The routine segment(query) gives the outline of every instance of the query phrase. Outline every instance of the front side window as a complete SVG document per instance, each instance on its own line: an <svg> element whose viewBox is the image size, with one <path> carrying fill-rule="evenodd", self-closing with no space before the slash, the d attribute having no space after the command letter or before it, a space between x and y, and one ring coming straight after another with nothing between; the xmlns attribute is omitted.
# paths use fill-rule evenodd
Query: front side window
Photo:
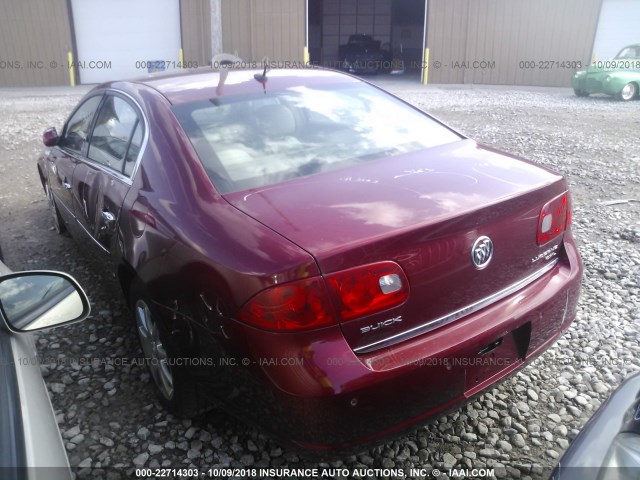
<svg viewBox="0 0 640 480"><path fill-rule="evenodd" d="M101 94L89 98L79 107L69 120L66 126L65 131L59 145L64 148L73 151L82 155L84 145L88 136L88 132L94 117L96 111L102 98Z"/></svg>
<svg viewBox="0 0 640 480"><path fill-rule="evenodd" d="M314 87L301 86L245 96L223 97L174 106L173 111L190 139L213 183L222 194L270 185L299 177L312 175L386 157L392 157L460 140L461 137L429 117L389 95L365 84L339 84L330 86Z"/></svg>
<svg viewBox="0 0 640 480"><path fill-rule="evenodd" d="M632 46L630 47L626 47L623 49L621 51L616 57L616 59L636 59L640 58L640 46Z"/></svg>
<svg viewBox="0 0 640 480"><path fill-rule="evenodd" d="M130 144L135 131L140 122L137 113L129 103L117 96L107 95L98 115L91 139L88 155L90 159L120 173L131 170L126 168Z"/></svg>

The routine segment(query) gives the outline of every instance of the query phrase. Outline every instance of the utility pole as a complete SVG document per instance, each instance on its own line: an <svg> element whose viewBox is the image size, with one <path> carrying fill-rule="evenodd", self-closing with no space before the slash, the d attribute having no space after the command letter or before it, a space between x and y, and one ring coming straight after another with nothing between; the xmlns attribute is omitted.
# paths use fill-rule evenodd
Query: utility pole
<svg viewBox="0 0 640 480"><path fill-rule="evenodd" d="M223 52L222 23L221 4L222 0L210 0L211 18L211 35L212 57Z"/></svg>

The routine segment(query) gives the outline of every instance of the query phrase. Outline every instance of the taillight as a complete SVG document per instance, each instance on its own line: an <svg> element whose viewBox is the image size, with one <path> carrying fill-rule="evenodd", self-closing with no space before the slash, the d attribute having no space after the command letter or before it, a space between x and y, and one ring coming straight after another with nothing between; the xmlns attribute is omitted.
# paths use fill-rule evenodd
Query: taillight
<svg viewBox="0 0 640 480"><path fill-rule="evenodd" d="M569 196L567 191L544 205L540 214L537 231L537 242L539 246L545 244L566 230L571 222L571 216L569 208Z"/></svg>
<svg viewBox="0 0 640 480"><path fill-rule="evenodd" d="M275 286L259 293L240 309L238 316L240 320L260 328L275 331L297 331L323 327L336 324L329 293L322 277L315 277ZM348 320L382 311L399 305L405 302L409 294L409 288L406 276L400 266L393 262L388 261L363 266L337 272L327 276L327 282L342 320Z"/></svg>
<svg viewBox="0 0 640 480"><path fill-rule="evenodd" d="M567 191L567 212L566 217L565 230L569 230L570 227L572 223L573 214L572 213L572 203L571 196Z"/></svg>
<svg viewBox="0 0 640 480"><path fill-rule="evenodd" d="M338 307L338 312L342 320L347 320L371 314L397 306L405 302L409 294L409 287L407 279L403 271L399 265L393 262L388 261L358 267L327 275L327 282Z"/></svg>
<svg viewBox="0 0 640 480"><path fill-rule="evenodd" d="M331 312L329 296L324 282L321 277L315 277L272 287L258 294L241 309L238 315L239 319L252 325L269 330L278 331L296 331L322 327L337 323Z"/></svg>

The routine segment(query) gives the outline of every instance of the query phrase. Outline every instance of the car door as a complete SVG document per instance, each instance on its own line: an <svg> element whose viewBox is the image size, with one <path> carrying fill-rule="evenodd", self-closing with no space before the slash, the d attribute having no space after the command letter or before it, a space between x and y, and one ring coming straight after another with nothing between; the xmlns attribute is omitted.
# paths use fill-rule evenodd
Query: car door
<svg viewBox="0 0 640 480"><path fill-rule="evenodd" d="M55 197L61 215L63 215L67 223L72 226L75 224L74 215L72 184L74 171L78 162L86 152L90 129L103 95L98 94L88 98L78 106L67 122L57 146L52 148L50 153L47 157L47 164L49 184L52 192Z"/></svg>
<svg viewBox="0 0 640 480"><path fill-rule="evenodd" d="M118 233L118 221L123 202L132 182L131 178L135 170L143 141L145 128L140 111L126 96L110 91L105 94L95 120L85 158L76 165L73 177L74 209L77 220L87 235L91 237L93 246L103 255L115 252L114 248L117 244Z"/></svg>

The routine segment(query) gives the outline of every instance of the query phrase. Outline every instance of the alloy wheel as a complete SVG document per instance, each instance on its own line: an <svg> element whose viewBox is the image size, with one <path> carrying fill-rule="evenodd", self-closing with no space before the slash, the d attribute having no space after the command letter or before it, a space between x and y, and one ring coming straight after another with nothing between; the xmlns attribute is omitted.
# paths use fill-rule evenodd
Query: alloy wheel
<svg viewBox="0 0 640 480"><path fill-rule="evenodd" d="M149 366L150 371L155 383L163 396L168 400L172 399L174 392L174 383L173 374L168 359L168 355L165 346L162 341L158 325L154 320L148 305L142 300L137 300L135 307L135 313L138 333L143 351Z"/></svg>
<svg viewBox="0 0 640 480"><path fill-rule="evenodd" d="M633 83L627 83L622 89L619 94L621 99L624 101L628 101L632 99L636 96L637 88L635 84Z"/></svg>

